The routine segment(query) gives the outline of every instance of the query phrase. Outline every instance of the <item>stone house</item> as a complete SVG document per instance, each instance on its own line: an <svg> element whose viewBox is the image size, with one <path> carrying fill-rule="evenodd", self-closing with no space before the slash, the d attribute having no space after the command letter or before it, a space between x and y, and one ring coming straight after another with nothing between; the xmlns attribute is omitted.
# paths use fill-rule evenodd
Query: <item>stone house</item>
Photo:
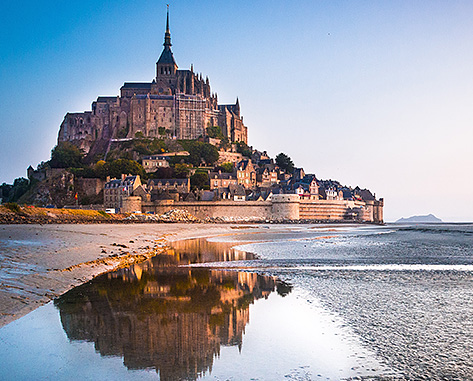
<svg viewBox="0 0 473 381"><path fill-rule="evenodd" d="M279 173L277 169L272 166L267 165L263 167L256 169L256 185L260 187L270 187L271 185L279 183L280 181L278 178Z"/></svg>
<svg viewBox="0 0 473 381"><path fill-rule="evenodd" d="M216 197L214 198L221 200L244 201L246 200L246 193L245 189L242 185L234 184L230 184L228 187L220 188L214 190Z"/></svg>
<svg viewBox="0 0 473 381"><path fill-rule="evenodd" d="M152 201L158 199L159 195L165 192L171 193L182 194L188 194L190 191L190 178L184 179L150 179L147 184L147 191L150 193ZM178 201L179 197L180 196L176 196Z"/></svg>
<svg viewBox="0 0 473 381"><path fill-rule="evenodd" d="M122 175L121 179L113 179L105 183L104 190L104 209L113 208L119 210L123 207L123 198L133 195L134 190L140 186L141 186L141 180L139 175Z"/></svg>
<svg viewBox="0 0 473 381"><path fill-rule="evenodd" d="M209 174L210 186L210 190L212 190L220 188L225 188L229 186L231 184L237 184L237 178L235 174L233 173L227 173L219 171L217 172L210 172Z"/></svg>
<svg viewBox="0 0 473 381"><path fill-rule="evenodd" d="M246 188L252 188L256 186L256 172L254 167L250 159L240 161L237 165L236 169L237 175L237 183L244 186Z"/></svg>
<svg viewBox="0 0 473 381"><path fill-rule="evenodd" d="M170 166L168 161L168 157L163 155L154 155L152 156L144 156L142 159L142 165L144 169L147 173L154 172L159 168L167 168Z"/></svg>

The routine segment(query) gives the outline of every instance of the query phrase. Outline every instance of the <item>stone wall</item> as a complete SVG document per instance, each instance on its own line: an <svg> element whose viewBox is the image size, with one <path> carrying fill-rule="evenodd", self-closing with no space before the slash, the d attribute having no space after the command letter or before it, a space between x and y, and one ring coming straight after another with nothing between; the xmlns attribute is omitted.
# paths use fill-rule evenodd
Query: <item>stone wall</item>
<svg viewBox="0 0 473 381"><path fill-rule="evenodd" d="M122 207L120 208L120 212L123 213L131 213L137 211L141 211L142 209L142 205L141 198L136 196L123 196L122 199Z"/></svg>
<svg viewBox="0 0 473 381"><path fill-rule="evenodd" d="M77 178L76 180L76 184L78 188L82 190L83 193L88 196L94 196L99 194L104 188L104 186L106 181L98 178Z"/></svg>
<svg viewBox="0 0 473 381"><path fill-rule="evenodd" d="M172 200L167 200L152 202L143 202L140 209L136 200L132 203L122 206L129 212L139 210L143 212L152 212L156 214L162 214L173 209L182 209L201 219L210 218L221 218L228 221L261 220L307 220L330 221L350 221L382 223L382 215L383 201L377 201L366 202L358 201L334 200L300 200L298 195L286 194L282 195L274 195L272 201L232 201L228 200L210 201L176 202ZM136 199L136 197L129 197L129 199Z"/></svg>
<svg viewBox="0 0 473 381"><path fill-rule="evenodd" d="M172 200L164 200L167 202L143 203L142 212L153 212L157 214L162 214L172 209L181 209L186 210L193 215L201 219L210 218L221 218L235 221L249 219L271 219L272 213L272 203L268 201L235 201L227 200L215 201L172 202Z"/></svg>
<svg viewBox="0 0 473 381"><path fill-rule="evenodd" d="M300 206L300 218L303 219L326 220L351 220L360 219L362 220L369 219L368 215L364 212L365 203L358 201L336 200L302 200Z"/></svg>

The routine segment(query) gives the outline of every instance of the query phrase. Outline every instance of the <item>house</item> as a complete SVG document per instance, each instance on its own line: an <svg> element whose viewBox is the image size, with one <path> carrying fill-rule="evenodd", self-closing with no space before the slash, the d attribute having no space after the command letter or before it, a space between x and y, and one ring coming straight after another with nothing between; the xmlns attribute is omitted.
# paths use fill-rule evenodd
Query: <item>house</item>
<svg viewBox="0 0 473 381"><path fill-rule="evenodd" d="M246 192L244 186L236 184L230 184L228 187L224 188L219 188L214 190L216 197L213 199L226 200L241 201L245 201L246 199Z"/></svg>
<svg viewBox="0 0 473 381"><path fill-rule="evenodd" d="M237 178L235 173L227 173L219 171L217 172L211 172L209 173L210 185L210 190L218 189L219 188L225 188L229 186L231 184L237 184Z"/></svg>
<svg viewBox="0 0 473 381"><path fill-rule="evenodd" d="M250 159L246 159L239 162L236 167L237 177L237 183L244 186L246 188L252 188L256 186L256 172L254 167Z"/></svg>
<svg viewBox="0 0 473 381"><path fill-rule="evenodd" d="M266 188L262 189L258 189L253 191L247 196L246 200L249 201L271 201L273 195L273 191L272 188Z"/></svg>
<svg viewBox="0 0 473 381"><path fill-rule="evenodd" d="M133 193L141 184L141 180L139 175L132 176L123 174L121 179L112 179L105 183L104 190L104 208L109 209L113 209L120 210L123 205L123 197L133 195Z"/></svg>
<svg viewBox="0 0 473 381"><path fill-rule="evenodd" d="M137 188L136 187L132 193L132 196L137 196L141 198L143 200L141 201L147 202L151 201L151 196L149 192L147 190L144 185L139 185Z"/></svg>
<svg viewBox="0 0 473 381"><path fill-rule="evenodd" d="M255 163L259 165L261 165L261 161L266 160L271 160L269 157L269 156L266 151L260 152L262 151L254 150L253 151L251 156L251 160Z"/></svg>
<svg viewBox="0 0 473 381"><path fill-rule="evenodd" d="M147 173L154 172L159 168L162 168L169 167L168 156L160 155L156 155L152 156L144 156L142 159L142 165L143 167Z"/></svg>
<svg viewBox="0 0 473 381"><path fill-rule="evenodd" d="M315 175L311 174L306 174L301 178L299 180L299 175L304 172L299 172L298 176L294 176L291 180L284 183L282 182L284 189L285 193L289 193L298 194L301 199L315 200L319 200L319 185Z"/></svg>
<svg viewBox="0 0 473 381"><path fill-rule="evenodd" d="M260 187L268 187L274 184L276 184L280 182L278 178L279 171L274 167L276 166L266 165L263 167L259 167L261 168L256 169L256 185Z"/></svg>
<svg viewBox="0 0 473 381"><path fill-rule="evenodd" d="M164 192L182 194L190 192L190 181L189 177L184 179L150 179L147 184L147 189L151 196L151 200L153 201L158 199L158 196ZM174 196L173 198L179 199L179 196Z"/></svg>

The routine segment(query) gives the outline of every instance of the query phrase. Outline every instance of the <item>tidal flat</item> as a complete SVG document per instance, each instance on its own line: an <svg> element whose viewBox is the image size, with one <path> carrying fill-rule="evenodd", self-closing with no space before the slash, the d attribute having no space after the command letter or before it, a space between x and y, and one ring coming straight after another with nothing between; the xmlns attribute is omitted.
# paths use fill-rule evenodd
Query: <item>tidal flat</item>
<svg viewBox="0 0 473 381"><path fill-rule="evenodd" d="M90 263L76 268L71 258L62 262L70 276L80 270L92 277L94 271L104 272L104 265L95 270L93 257L105 249L136 251L147 246L153 250L168 246L153 258L99 276L89 282L76 277L77 288L63 282L65 290L50 303L0 329L0 355L5 365L0 371L0 379L52 378L57 379L131 379L192 380L257 379L261 380L364 379L396 380L411 379L471 379L473 375L473 311L469 305L473 292L473 225L443 224L434 226L389 226L257 225L244 226L218 225L165 225L125 226L100 227L80 226L38 233L44 238L32 239L28 230L0 243L27 251L42 239L50 249L66 238L70 240L60 251L76 256L92 249L97 251L81 256L79 263ZM31 273L43 271L44 284L53 279L47 260L41 262L23 261L24 268L6 273L2 281L11 285L26 284ZM126 240L135 242L136 248L119 246ZM11 295L13 290L6 288L5 295ZM74 238L84 245L73 244Z"/></svg>

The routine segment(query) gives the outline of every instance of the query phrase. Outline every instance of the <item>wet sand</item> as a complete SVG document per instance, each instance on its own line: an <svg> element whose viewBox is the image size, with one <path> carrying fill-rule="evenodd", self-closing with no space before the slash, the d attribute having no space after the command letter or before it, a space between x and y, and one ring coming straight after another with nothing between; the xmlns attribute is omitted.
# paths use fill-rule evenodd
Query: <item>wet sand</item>
<svg viewBox="0 0 473 381"><path fill-rule="evenodd" d="M246 230L243 226L199 224L137 224L129 225L101 224L93 225L89 224L63 225L0 225L0 327L28 313L73 288L103 273L142 261L161 252L166 243L173 240L239 233ZM248 225L249 230L258 230L258 226Z"/></svg>

